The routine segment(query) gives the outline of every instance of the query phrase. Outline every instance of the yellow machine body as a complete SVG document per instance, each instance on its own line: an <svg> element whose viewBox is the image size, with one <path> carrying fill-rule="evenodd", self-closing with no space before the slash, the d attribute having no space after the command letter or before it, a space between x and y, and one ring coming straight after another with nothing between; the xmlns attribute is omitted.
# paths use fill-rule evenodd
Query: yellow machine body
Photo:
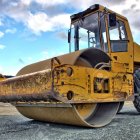
<svg viewBox="0 0 140 140"><path fill-rule="evenodd" d="M104 48L100 50L94 48L90 48L83 50L75 51L75 52L56 57L51 59L32 64L25 67L19 71L16 77L5 80L0 82L0 101L5 102L9 102L15 106L20 113L29 118L44 121L59 123L63 123L67 124L84 126L91 127L100 127L105 125L109 123L113 118L117 112L120 102L129 101L134 101L134 80L133 75L135 68L140 68L140 46L133 42L133 37L129 25L128 20L124 17L116 13L117 20L121 20L124 24L126 29L127 35L127 51L123 52L112 52L111 44L108 27L109 27L108 18L105 14L106 32L107 40L108 52L103 52ZM84 18L96 12L114 13L114 12L102 6L97 6L97 7L89 12L88 13L89 9L83 13ZM79 20L74 17L72 19L72 24Z"/></svg>
<svg viewBox="0 0 140 140"><path fill-rule="evenodd" d="M134 46L134 63L135 65L139 65L140 63L140 45L139 45L136 43L135 42L133 48Z"/></svg>
<svg viewBox="0 0 140 140"><path fill-rule="evenodd" d="M9 99L15 96L15 97L19 95L24 97L27 98L31 96L36 95L38 98L42 96L42 101L44 96L48 97L52 95L51 91L55 94L51 97L61 102L68 103L91 103L112 102L118 102L127 100L131 100L133 91L133 80L131 76L131 74L127 74L127 75L109 72L104 70L99 70L91 68L80 67L69 65L62 66L60 65L57 69L55 66L54 76L52 79L50 76L50 71L44 71L43 70L41 74L36 73L33 75L26 75L25 74L23 78L17 78L19 77L14 78L1 82L1 86L0 90L1 94L1 100L5 95L9 95ZM72 75L69 76L69 71L72 71ZM53 90L52 87L52 82L53 84ZM14 92L13 94L13 90L14 88ZM16 99L19 100L21 99Z"/></svg>

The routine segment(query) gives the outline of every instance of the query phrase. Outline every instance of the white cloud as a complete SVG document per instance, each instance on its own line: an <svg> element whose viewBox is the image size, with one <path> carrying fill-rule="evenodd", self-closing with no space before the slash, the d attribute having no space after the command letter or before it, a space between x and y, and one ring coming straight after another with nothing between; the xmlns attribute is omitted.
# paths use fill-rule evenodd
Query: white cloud
<svg viewBox="0 0 140 140"><path fill-rule="evenodd" d="M21 3L25 4L25 5L29 6L33 0L21 0Z"/></svg>
<svg viewBox="0 0 140 140"><path fill-rule="evenodd" d="M48 17L48 15L42 12L41 12L34 14L35 15L31 14L30 15L30 16L28 20L27 19L27 24L28 28L32 30L35 34L40 34L40 32L44 32L58 30L64 28L68 28L70 23L70 19L69 16L70 16L69 14L65 14L59 15L52 17L53 18Z"/></svg>
<svg viewBox="0 0 140 140"><path fill-rule="evenodd" d="M5 47L5 45L0 44L0 49L4 49Z"/></svg>
<svg viewBox="0 0 140 140"><path fill-rule="evenodd" d="M66 3L65 0L53 0L49 1L43 0L19 0L21 1L8 3L4 2L0 3L1 7L0 5L1 10L3 13L3 15L10 16L8 17L12 18L18 22L21 22L34 33L38 35L39 34L42 32L53 31L58 30L64 28L68 28L70 24L70 14L65 13L65 10L64 13L59 14L55 16L51 16L45 13L46 12L41 12L38 10L39 12L31 13L30 6L31 2L33 2L33 1L39 4L46 6L46 5L51 6L55 5L60 4ZM4 10L3 8L4 6Z"/></svg>
<svg viewBox="0 0 140 140"><path fill-rule="evenodd" d="M69 19L70 14L67 13L65 9L75 9L75 11L81 11L88 8L88 7L97 3L98 3L105 6L110 9L124 15L125 16L129 19L132 31L137 35L138 33L140 22L140 9L139 4L140 6L140 0L132 0L134 1L126 0L115 0L111 1L107 0L102 1L102 0L74 0L50 0L52 1L46 0L26 0L14 1L16 2L6 0L4 1L0 1L0 14L8 16L11 18L15 19L17 21L22 23L34 33L36 34L40 34L41 32L54 31L62 28L68 28L70 20ZM32 4L32 2L36 2L36 5ZM51 14L54 10L53 17ZM33 14L32 11L36 11ZM62 7L61 9L60 11L60 7ZM125 13L123 12L126 11Z"/></svg>
<svg viewBox="0 0 140 140"><path fill-rule="evenodd" d="M7 29L6 28L5 33L9 33L13 34L16 33L17 29L15 28L11 29Z"/></svg>
<svg viewBox="0 0 140 140"><path fill-rule="evenodd" d="M50 0L52 1L46 0L32 0L40 4L47 6L61 4L66 3L66 0Z"/></svg>
<svg viewBox="0 0 140 140"><path fill-rule="evenodd" d="M4 33L0 31L0 37L1 39L4 35Z"/></svg>
<svg viewBox="0 0 140 140"><path fill-rule="evenodd" d="M44 32L47 31L51 31L52 29L52 25L49 20L48 16L44 13L38 13L34 15L32 14L31 13L29 20L27 21L27 25L29 29L30 29L37 34L39 34L41 30L42 31Z"/></svg>
<svg viewBox="0 0 140 140"><path fill-rule="evenodd" d="M57 27L64 28L69 28L70 24L70 14L63 14L55 16L51 19L51 21L53 25L53 26L59 28Z"/></svg>
<svg viewBox="0 0 140 140"><path fill-rule="evenodd" d="M96 3L92 0L68 0L68 4L75 8L79 10L83 10L86 9L90 6Z"/></svg>
<svg viewBox="0 0 140 140"><path fill-rule="evenodd" d="M41 5L45 7L52 6L54 5L66 3L66 0L50 0L52 1L46 0L20 0L20 3L25 5L28 6L33 2L37 2L36 3Z"/></svg>

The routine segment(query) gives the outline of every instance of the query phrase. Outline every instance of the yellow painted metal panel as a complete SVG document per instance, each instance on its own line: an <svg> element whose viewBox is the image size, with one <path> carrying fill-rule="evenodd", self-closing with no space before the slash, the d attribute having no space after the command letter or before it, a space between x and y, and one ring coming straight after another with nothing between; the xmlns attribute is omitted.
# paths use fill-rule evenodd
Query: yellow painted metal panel
<svg viewBox="0 0 140 140"><path fill-rule="evenodd" d="M140 63L140 45L139 45L136 43L134 43L134 62L139 63Z"/></svg>

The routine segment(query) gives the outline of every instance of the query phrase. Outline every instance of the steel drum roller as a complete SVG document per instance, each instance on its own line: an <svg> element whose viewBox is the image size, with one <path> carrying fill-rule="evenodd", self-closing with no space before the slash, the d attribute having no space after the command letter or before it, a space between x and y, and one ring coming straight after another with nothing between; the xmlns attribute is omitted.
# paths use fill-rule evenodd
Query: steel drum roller
<svg viewBox="0 0 140 140"><path fill-rule="evenodd" d="M100 127L110 123L114 116L115 116L119 106L119 102L113 103L102 103L92 104L88 103L76 104L69 104L69 107L65 106L66 105L62 103L61 107L51 107L43 106L41 107L37 105L31 106L25 105L27 106L23 106L19 104L16 107L19 112L23 115L31 119L33 119L41 121L51 122L67 124L74 125L92 127ZM68 64L80 66L85 67L95 67L98 63L103 62L107 63L110 59L107 54L99 50L94 48L90 48L90 49L79 51L61 56L57 57L61 63L62 64ZM31 73L51 68L51 59L50 59L48 60L47 60L32 64L25 67L18 72L17 76Z"/></svg>

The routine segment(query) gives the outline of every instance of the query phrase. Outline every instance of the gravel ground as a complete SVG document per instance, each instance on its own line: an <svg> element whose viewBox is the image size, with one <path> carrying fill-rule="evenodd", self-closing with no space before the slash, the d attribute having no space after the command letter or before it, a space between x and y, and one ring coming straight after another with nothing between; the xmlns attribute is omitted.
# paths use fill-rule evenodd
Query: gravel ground
<svg viewBox="0 0 140 140"><path fill-rule="evenodd" d="M17 112L15 108L7 104L3 105L4 104L0 104L0 140L70 140L68 139L77 140L103 140L129 140L127 139L135 140L139 140L140 138L140 115L135 109L131 103L126 103L123 109L120 114L118 114L112 122L108 125L104 127L96 129L79 127L73 126L54 124L50 123L46 123L35 121L30 120L24 117Z"/></svg>

